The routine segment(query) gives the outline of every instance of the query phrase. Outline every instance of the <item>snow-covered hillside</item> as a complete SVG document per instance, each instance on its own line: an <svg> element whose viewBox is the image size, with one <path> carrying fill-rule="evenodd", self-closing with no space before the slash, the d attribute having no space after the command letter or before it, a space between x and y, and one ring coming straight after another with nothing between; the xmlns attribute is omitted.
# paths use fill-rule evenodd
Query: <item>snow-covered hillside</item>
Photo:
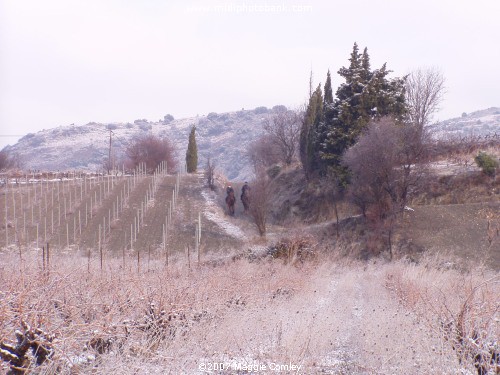
<svg viewBox="0 0 500 375"><path fill-rule="evenodd" d="M461 117L451 119L440 122L433 125L431 127L435 136L441 138L447 136L481 135L482 136L495 133L500 134L500 107L492 107L487 109L476 111L468 114L464 112Z"/></svg>
<svg viewBox="0 0 500 375"><path fill-rule="evenodd" d="M245 155L248 144L262 134L262 124L264 119L273 113L273 109L259 107L252 110L244 110L226 113L209 113L208 115L181 119L152 122L145 120L137 120L132 123L90 123L79 126L75 125L63 126L26 135L17 144L5 148L10 152L19 156L25 168L40 170L61 170L76 169L101 170L109 151L109 130L112 129L112 150L115 160L119 160L129 143L134 137L150 133L172 140L177 149L179 161L184 161L191 126L197 126L197 140L199 167L203 169L209 156L214 161L217 169L232 180L244 180L251 177L252 169Z"/></svg>
<svg viewBox="0 0 500 375"><path fill-rule="evenodd" d="M263 121L281 106L271 108L259 107L255 109L224 113L209 113L208 115L174 120L170 120L155 122L144 120L137 120L132 123L91 123L79 126L75 125L63 126L26 135L15 146L7 146L7 150L19 156L25 168L40 170L66 170L71 169L102 170L104 160L108 157L109 143L109 130L113 130L112 149L115 160L120 160L128 144L134 137L150 133L172 140L176 146L181 164L184 160L190 129L194 124L197 128L197 137L199 168L204 168L208 156L214 161L219 172L224 174L231 180L244 180L252 177L252 168L246 156L247 145L263 133ZM469 134L484 135L496 132L500 134L500 108L494 107L488 109L465 114L461 117L440 122L430 126L437 137Z"/></svg>

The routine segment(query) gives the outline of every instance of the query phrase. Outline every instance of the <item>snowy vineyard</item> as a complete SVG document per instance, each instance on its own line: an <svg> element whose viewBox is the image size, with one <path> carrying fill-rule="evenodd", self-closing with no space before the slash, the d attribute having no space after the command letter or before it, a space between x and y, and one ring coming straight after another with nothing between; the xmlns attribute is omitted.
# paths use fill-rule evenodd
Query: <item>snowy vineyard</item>
<svg viewBox="0 0 500 375"><path fill-rule="evenodd" d="M42 254L45 263L55 251L93 257L98 255L102 259L106 256L123 256L137 253L142 249L160 251L168 262L168 242L172 224L175 219L180 186L183 173L168 174L166 162L162 162L152 175L147 173L144 165L139 165L133 172L126 174L122 172L108 175L78 173L25 175L20 177L5 179L1 191L3 203L3 215L1 215L1 232L0 247L18 253L22 257L23 252L35 249ZM193 234L194 250L198 250L201 232L201 218L199 218Z"/></svg>

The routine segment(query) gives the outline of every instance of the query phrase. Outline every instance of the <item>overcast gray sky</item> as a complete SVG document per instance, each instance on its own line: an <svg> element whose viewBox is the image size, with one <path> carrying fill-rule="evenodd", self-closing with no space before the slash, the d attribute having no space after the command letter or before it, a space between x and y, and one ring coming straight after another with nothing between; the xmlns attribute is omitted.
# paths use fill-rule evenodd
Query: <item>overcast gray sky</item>
<svg viewBox="0 0 500 375"><path fill-rule="evenodd" d="M63 125L95 122L126 122L141 118L157 121L169 112L176 118L280 104L297 106L304 102L308 92L309 73L312 68L316 85L325 80L327 69L331 69L334 89L342 82L335 71L346 64L355 40L362 49L368 47L373 69L387 62L394 76L401 76L418 67L435 66L442 70L447 80L447 93L437 120L455 117L462 113L500 105L500 1L496 0L365 0L321 1L299 0L286 1L264 0L235 1L85 0L0 0L0 147L15 143L19 135Z"/></svg>

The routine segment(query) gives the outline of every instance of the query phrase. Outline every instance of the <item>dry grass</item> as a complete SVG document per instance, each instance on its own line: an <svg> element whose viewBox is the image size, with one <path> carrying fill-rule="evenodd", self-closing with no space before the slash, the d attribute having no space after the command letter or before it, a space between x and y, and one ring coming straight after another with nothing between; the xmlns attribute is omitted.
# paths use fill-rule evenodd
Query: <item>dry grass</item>
<svg viewBox="0 0 500 375"><path fill-rule="evenodd" d="M19 329L22 321L55 337L50 343L52 351L48 359L38 366L29 351L27 355L30 371L42 374L63 373L85 374L130 373L159 373L186 374L199 373L200 363L224 363L226 367L221 373L236 373L228 366L240 364L292 363L301 366L299 373L364 374L408 373L415 374L455 374L462 368L471 368L470 362L457 362L455 351L443 340L445 331L439 324L460 310L462 293L453 298L452 292L460 292L460 274L456 271L445 271L400 263L394 264L340 263L324 256L318 256L314 260L292 264L270 259L209 259L202 265L193 264L188 268L184 259L172 258L167 269L161 260L152 260L138 269L132 258L123 266L122 259L106 260L104 270L100 272L98 261L93 259L89 271L86 259L61 257L52 261L50 270L44 272L38 262L39 254L26 253L20 266L18 257L3 253L0 265L0 340L5 344L15 341L15 330ZM481 289L481 293L477 290L463 321L478 321L479 301L485 306L490 320L480 320L480 327L486 329L480 340L489 340L493 333L495 314L491 291ZM426 307L435 297L443 304L433 303L433 311ZM0 365L0 372L6 372L9 366L5 360ZM492 278L484 274L484 281Z"/></svg>
<svg viewBox="0 0 500 375"><path fill-rule="evenodd" d="M418 265L411 265L400 263L391 265L387 271L387 286L405 308L415 313L435 336L441 339L443 347L451 348L456 354L457 363L470 373L485 374L498 374L500 370L500 348L498 340L500 336L500 301L497 296L500 282L500 274L480 268L467 271L450 268L451 263L433 259ZM441 263L441 268L435 265Z"/></svg>
<svg viewBox="0 0 500 375"><path fill-rule="evenodd" d="M465 173L454 175L444 175L432 174L427 176L416 191L410 203L412 205L432 205L455 204L473 203L482 202L497 202L500 195L500 178L492 178L478 171L469 173Z"/></svg>
<svg viewBox="0 0 500 375"><path fill-rule="evenodd" d="M271 263L264 266L242 262L215 267L205 266L188 268L179 261L165 269L163 262L155 260L138 272L137 265L130 258L124 269L121 259L106 261L104 270L100 272L97 260L92 262L89 273L87 259L61 258L52 261L50 270L43 272L33 254L25 254L24 262L19 266L19 257L3 254L0 269L1 296L0 315L0 340L5 342L14 341L14 333L23 320L56 336L53 358L42 366L47 373L58 371L89 371L93 368L100 373L105 373L118 361L140 367L142 362L152 360L151 367L170 368L173 357L169 346L181 343L194 326L212 323L230 310L261 303L280 288L288 290L296 289L301 280L293 275L298 270ZM4 362L2 369L7 369Z"/></svg>

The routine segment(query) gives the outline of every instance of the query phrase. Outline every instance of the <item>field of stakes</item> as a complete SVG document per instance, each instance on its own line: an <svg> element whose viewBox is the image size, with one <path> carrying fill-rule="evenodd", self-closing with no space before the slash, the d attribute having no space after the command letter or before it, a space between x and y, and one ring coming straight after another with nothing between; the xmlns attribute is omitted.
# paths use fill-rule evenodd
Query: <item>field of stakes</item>
<svg viewBox="0 0 500 375"><path fill-rule="evenodd" d="M176 218L178 198L182 174L169 174L161 165L153 175L147 175L141 167L131 174L108 175L70 174L48 175L34 174L12 179L1 189L2 213L0 220L0 248L10 253L22 254L30 249L38 250L45 259L60 253L94 257L134 255L137 251L163 252L165 259L169 250L169 240L176 231L172 230ZM189 234L192 241L185 244L196 248L196 232L194 223Z"/></svg>

